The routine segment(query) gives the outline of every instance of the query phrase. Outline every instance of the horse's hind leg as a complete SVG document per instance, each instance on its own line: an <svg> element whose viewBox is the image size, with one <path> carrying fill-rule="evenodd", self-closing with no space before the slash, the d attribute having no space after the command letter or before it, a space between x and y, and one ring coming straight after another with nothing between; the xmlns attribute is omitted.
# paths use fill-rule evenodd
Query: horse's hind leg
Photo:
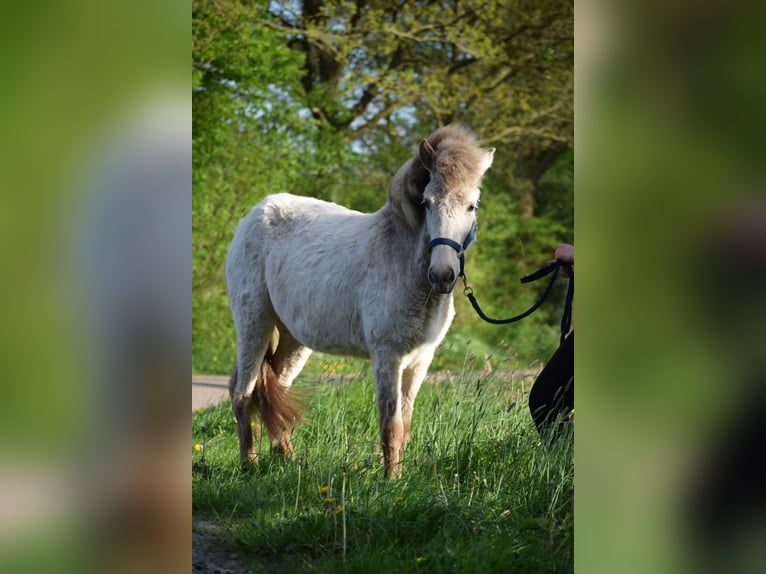
<svg viewBox="0 0 766 574"><path fill-rule="evenodd" d="M262 371L262 364L267 351L271 343L274 327L273 322L257 322L243 321L245 328L238 331L237 335L238 341L235 371L229 384L229 388L232 406L237 423L237 428L240 450L240 464L244 469L249 462L257 463L257 456L254 449L251 423L254 397L253 393ZM255 326L261 324L260 330Z"/></svg>
<svg viewBox="0 0 766 574"><path fill-rule="evenodd" d="M279 342L277 348L270 361L273 377L273 383L278 385L285 390L291 386L293 381L303 368L312 351L296 340L283 324L278 324ZM294 453L290 438L291 428L284 427L271 437L271 444L273 452L294 458Z"/></svg>
<svg viewBox="0 0 766 574"><path fill-rule="evenodd" d="M257 463L257 456L254 449L251 423L252 417L252 392L256 382L250 378L252 368L242 371L237 363L235 372L232 376L233 384L230 384L230 394L233 410L237 424L237 430L239 445L239 455L240 465L244 470L249 462Z"/></svg>

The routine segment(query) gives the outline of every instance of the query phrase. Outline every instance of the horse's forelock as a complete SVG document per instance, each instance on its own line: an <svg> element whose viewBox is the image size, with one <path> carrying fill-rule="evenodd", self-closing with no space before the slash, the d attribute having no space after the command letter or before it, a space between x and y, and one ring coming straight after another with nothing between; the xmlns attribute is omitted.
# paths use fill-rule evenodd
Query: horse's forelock
<svg viewBox="0 0 766 574"><path fill-rule="evenodd" d="M476 183L483 174L482 170L484 150L480 148L474 135L463 127L449 125L436 130L428 139L435 152L434 166L448 188L462 188Z"/></svg>

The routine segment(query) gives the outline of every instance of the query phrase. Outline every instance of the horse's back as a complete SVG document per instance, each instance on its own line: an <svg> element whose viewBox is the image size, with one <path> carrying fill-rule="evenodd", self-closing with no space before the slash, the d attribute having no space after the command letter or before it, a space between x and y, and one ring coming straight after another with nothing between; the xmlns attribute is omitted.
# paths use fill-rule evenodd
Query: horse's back
<svg viewBox="0 0 766 574"><path fill-rule="evenodd" d="M336 204L308 197L298 196L286 193L281 193L268 196L256 204L244 218L236 229L229 253L229 261L241 258L250 259L251 252L265 253L275 241L281 243L295 241L296 236L311 234L313 228L332 228L348 218L363 215Z"/></svg>
<svg viewBox="0 0 766 574"><path fill-rule="evenodd" d="M334 220L338 218L342 219L364 215L360 212L351 210L340 205L311 197L299 196L287 193L281 193L268 196L258 203L253 209L251 213L255 212L260 224L276 228L310 225Z"/></svg>

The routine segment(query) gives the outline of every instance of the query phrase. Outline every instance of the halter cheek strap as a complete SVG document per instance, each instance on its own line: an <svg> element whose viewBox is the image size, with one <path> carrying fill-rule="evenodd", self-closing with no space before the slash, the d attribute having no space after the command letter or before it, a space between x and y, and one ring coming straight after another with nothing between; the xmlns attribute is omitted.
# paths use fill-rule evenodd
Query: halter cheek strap
<svg viewBox="0 0 766 574"><path fill-rule="evenodd" d="M475 239L476 232L478 225L475 219L468 234L462 245L448 238L439 237L431 240L429 246L429 250L438 245L447 245L457 251L460 262L460 276L464 276L464 252Z"/></svg>

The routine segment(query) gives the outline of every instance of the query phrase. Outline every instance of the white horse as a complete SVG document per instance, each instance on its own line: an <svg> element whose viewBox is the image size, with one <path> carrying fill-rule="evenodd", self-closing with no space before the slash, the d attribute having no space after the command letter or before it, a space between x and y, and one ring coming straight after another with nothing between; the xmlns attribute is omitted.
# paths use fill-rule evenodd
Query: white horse
<svg viewBox="0 0 766 574"><path fill-rule="evenodd" d="M495 148L481 149L472 134L458 126L441 127L419 145L419 153L403 165L390 183L387 203L375 213L365 214L319 200L285 194L270 195L255 206L239 225L230 247L226 264L226 279L237 336L237 359L229 387L238 430L241 466L256 461L251 426L251 409L256 404L275 451L294 458L290 435L300 418L300 407L288 390L313 350L371 358L374 371L385 476L401 476L402 453L410 432L414 401L436 349L446 334L454 315L452 290L462 270L463 251L474 237L481 178L491 164Z"/></svg>

